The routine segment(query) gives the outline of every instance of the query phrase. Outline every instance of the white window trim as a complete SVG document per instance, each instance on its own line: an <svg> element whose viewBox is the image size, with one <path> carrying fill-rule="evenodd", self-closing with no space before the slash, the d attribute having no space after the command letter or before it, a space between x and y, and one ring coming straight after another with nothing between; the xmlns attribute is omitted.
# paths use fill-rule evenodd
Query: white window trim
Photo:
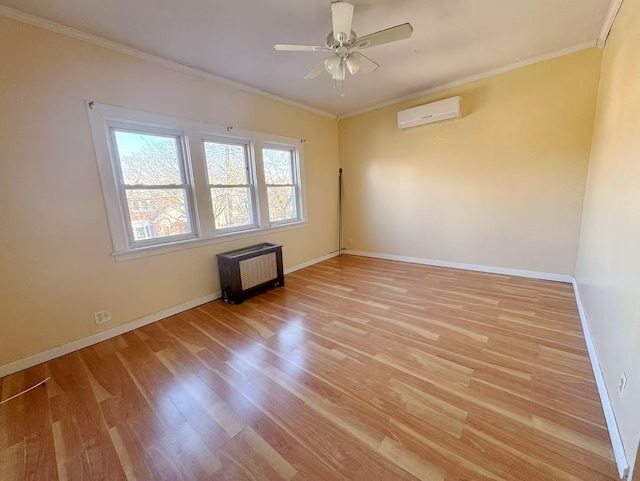
<svg viewBox="0 0 640 481"><path fill-rule="evenodd" d="M193 176L189 165L188 154L186 147L186 135L184 131L153 126L138 126L140 130L132 128L131 122L125 123L120 121L106 120L109 136L109 142L112 154L111 164L120 202L120 210L123 217L129 249L169 243L198 238L197 207L194 194ZM124 181L121 164L115 138L115 131L140 132L175 138L178 144L179 167L183 183L174 186L175 190L185 190L186 212L192 233L164 237L135 240L133 229L129 227L131 221L130 217L131 213L126 206L126 193L127 187ZM156 186L145 186L150 189ZM167 189L172 186L163 186Z"/></svg>
<svg viewBox="0 0 640 481"><path fill-rule="evenodd" d="M267 208L267 218L272 226L284 225L302 221L302 207L303 203L302 194L302 190L301 163L299 157L299 150L289 145L283 144L279 144L272 142L263 143L261 150L268 149L286 151L291 153L293 184L268 184L264 183L266 187L275 186L290 186L295 188L296 217L290 219L286 219L278 221L270 221L270 217Z"/></svg>
<svg viewBox="0 0 640 481"><path fill-rule="evenodd" d="M214 218L213 227L216 235L252 230L260 228L260 215L258 207L258 189L255 165L255 154L253 151L253 146L251 141L247 139L231 138L223 138L219 136L204 135L200 138L204 149L204 143L209 142L243 146L245 149L245 160L248 170L247 186L250 190L251 213L250 211L252 223L247 225L222 228L216 228ZM207 170L207 184L210 192L217 185L209 183L209 174ZM217 186L218 188L223 187L232 187L230 186ZM205 171L206 169L206 158L205 156Z"/></svg>
<svg viewBox="0 0 640 481"><path fill-rule="evenodd" d="M234 128L215 124L86 101L86 104L113 247L113 254L117 261L132 259L234 240L302 227L306 225L305 198L306 193L303 166L303 142L299 139ZM127 125L132 127L178 133L183 140L185 177L191 188L192 208L191 226L193 234L186 238L171 237L152 244L131 246L129 238L128 216L120 198L117 160L109 138L112 125ZM216 140L234 143L244 142L248 145L255 192L255 225L239 230L233 229L215 229L204 151L204 140ZM297 219L274 223L269 222L268 206L262 159L262 148L268 146L293 148L298 177Z"/></svg>

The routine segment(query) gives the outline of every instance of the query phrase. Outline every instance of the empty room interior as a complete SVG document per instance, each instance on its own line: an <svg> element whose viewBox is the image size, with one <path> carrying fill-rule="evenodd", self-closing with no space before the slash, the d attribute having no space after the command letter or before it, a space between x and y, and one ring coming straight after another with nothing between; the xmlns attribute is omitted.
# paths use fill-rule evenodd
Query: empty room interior
<svg viewBox="0 0 640 481"><path fill-rule="evenodd" d="M640 481L640 0L184 0L180 2L145 0L0 0L0 481L100 481L211 480Z"/></svg>

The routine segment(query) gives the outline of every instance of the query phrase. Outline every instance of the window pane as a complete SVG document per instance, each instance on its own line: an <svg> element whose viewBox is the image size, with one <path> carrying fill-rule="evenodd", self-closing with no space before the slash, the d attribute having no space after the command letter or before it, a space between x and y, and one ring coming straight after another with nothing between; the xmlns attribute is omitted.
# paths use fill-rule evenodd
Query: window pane
<svg viewBox="0 0 640 481"><path fill-rule="evenodd" d="M205 141L204 144L208 175L210 184L225 185L244 185L248 184L246 155L246 150L245 146L220 143Z"/></svg>
<svg viewBox="0 0 640 481"><path fill-rule="evenodd" d="M182 180L178 150L178 138L157 135L122 131L115 130L115 135L123 176L124 183L130 185L161 185L182 184Z"/></svg>
<svg viewBox="0 0 640 481"><path fill-rule="evenodd" d="M287 151L270 149L263 149L263 159L265 178L266 184L293 184L292 153L291 151Z"/></svg>
<svg viewBox="0 0 640 481"><path fill-rule="evenodd" d="M182 189L171 189L139 190L126 190L127 203L129 211L133 236L135 241L147 239L187 234L192 232L187 212L186 192Z"/></svg>
<svg viewBox="0 0 640 481"><path fill-rule="evenodd" d="M290 187L267 187L268 195L270 221L275 222L285 220L295 219L297 216L297 211L295 203L295 187Z"/></svg>
<svg viewBox="0 0 640 481"><path fill-rule="evenodd" d="M252 225L250 190L248 187L244 188L211 188L213 206L215 223L215 228L220 229Z"/></svg>

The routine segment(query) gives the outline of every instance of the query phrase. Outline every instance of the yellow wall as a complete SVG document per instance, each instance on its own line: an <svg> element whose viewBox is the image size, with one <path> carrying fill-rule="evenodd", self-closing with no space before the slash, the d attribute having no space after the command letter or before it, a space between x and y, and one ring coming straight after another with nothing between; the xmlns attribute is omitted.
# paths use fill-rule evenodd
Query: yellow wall
<svg viewBox="0 0 640 481"><path fill-rule="evenodd" d="M594 48L537 64L340 121L340 159L345 172L345 244L349 249L454 262L573 275L574 271L601 56L600 50ZM402 131L397 128L397 111L456 95L462 96L463 119Z"/></svg>
<svg viewBox="0 0 640 481"><path fill-rule="evenodd" d="M616 20L604 52L602 70L584 210L576 275L586 311L589 324L630 465L633 466L640 435L640 0L625 0ZM627 391L621 401L617 392L618 381L623 370L628 376Z"/></svg>
<svg viewBox="0 0 640 481"><path fill-rule="evenodd" d="M337 248L337 194L338 136L336 121L258 96L4 18L0 16L0 226L0 365L19 359L163 309L202 297L219 289L215 260L218 252L263 241L282 242L286 266L292 266L332 252ZM305 139L305 166L308 225L299 229L119 263L111 256L112 247L85 106L85 98L104 103ZM115 321L100 328L93 323L93 311L111 308Z"/></svg>

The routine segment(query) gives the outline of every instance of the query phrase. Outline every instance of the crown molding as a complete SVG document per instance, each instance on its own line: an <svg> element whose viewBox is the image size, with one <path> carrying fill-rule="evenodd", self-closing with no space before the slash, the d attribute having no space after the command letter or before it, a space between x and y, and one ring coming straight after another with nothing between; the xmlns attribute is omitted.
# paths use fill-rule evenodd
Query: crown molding
<svg viewBox="0 0 640 481"><path fill-rule="evenodd" d="M0 5L0 15L11 19L37 27L78 40L114 51L184 73L215 82L220 84L263 97L328 118L337 119L336 114L312 107L244 84L233 80L151 54L136 49L107 39L83 32L43 18Z"/></svg>
<svg viewBox="0 0 640 481"><path fill-rule="evenodd" d="M599 36L595 41L588 42L527 59L518 62L436 86L401 97L375 104L365 108L339 115L309 106L224 77L141 51L131 47L68 27L58 23L4 6L0 5L0 15L24 23L91 44L95 45L168 68L263 97L328 118L339 120L369 112L374 110L434 93L500 74L523 67L576 52L596 46L603 47L610 32L623 0L612 0L605 22Z"/></svg>
<svg viewBox="0 0 640 481"><path fill-rule="evenodd" d="M596 40L584 43L527 59L518 62L460 79L411 94L380 103L358 110L346 114L338 115L338 120L359 115L365 113L395 104L411 100L476 81L504 73L537 63L567 55L573 53L591 48L596 46Z"/></svg>
<svg viewBox="0 0 640 481"><path fill-rule="evenodd" d="M617 14L619 11L624 0L612 0L610 7L599 35L597 41L597 46L603 48L606 44L607 39L610 33L616 18Z"/></svg>

